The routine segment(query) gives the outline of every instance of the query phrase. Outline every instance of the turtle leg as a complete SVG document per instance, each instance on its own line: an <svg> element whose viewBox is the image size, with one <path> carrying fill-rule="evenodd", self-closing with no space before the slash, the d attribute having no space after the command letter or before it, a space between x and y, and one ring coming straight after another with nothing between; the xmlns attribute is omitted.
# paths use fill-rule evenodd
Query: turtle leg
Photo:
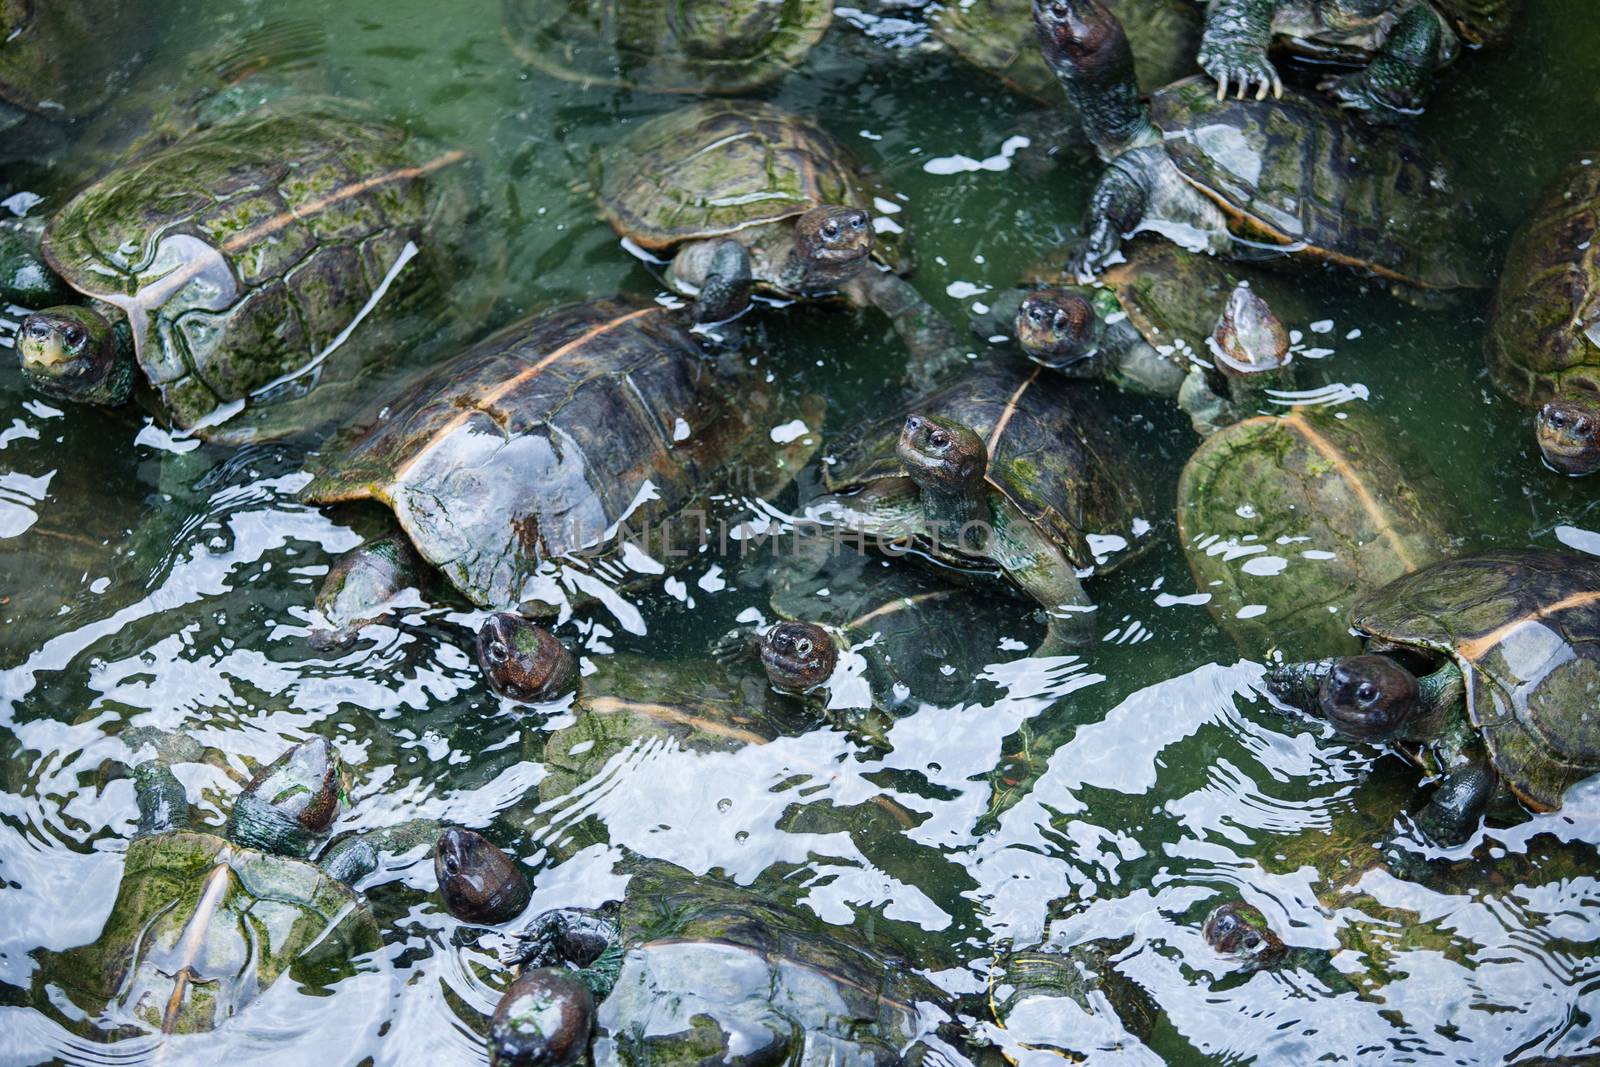
<svg viewBox="0 0 1600 1067"><path fill-rule="evenodd" d="M415 819L390 827L362 832L344 837L330 847L318 861L318 865L330 876L348 885L352 885L378 868L382 853L396 855L409 851L420 844L432 845L441 831L440 825L433 819Z"/></svg>
<svg viewBox="0 0 1600 1067"><path fill-rule="evenodd" d="M752 265L748 250L736 240L727 239L717 242L712 254L706 275L700 286L694 309L694 320L699 323L721 323L735 318L749 307L753 280Z"/></svg>
<svg viewBox="0 0 1600 1067"><path fill-rule="evenodd" d="M620 930L614 918L603 910L576 908L550 910L537 916L517 938L515 946L504 962L526 968L552 967L570 964L581 969L573 976L585 984L598 997L607 996L614 985L621 964L623 949Z"/></svg>
<svg viewBox="0 0 1600 1067"><path fill-rule="evenodd" d="M999 520L990 540L990 553L995 562L1019 588L1042 607L1046 617L1046 636L1033 653L1034 657L1060 655L1085 644L1093 637L1093 603L1083 589L1073 564L1060 549L1046 538L1032 524L1019 519L1013 521L997 516Z"/></svg>
<svg viewBox="0 0 1600 1067"><path fill-rule="evenodd" d="M853 302L874 307L889 317L908 352L907 373L912 384L919 392L927 390L949 369L965 364L967 347L952 324L941 314L906 280L893 272L879 270L870 265L845 286L844 291Z"/></svg>
<svg viewBox="0 0 1600 1067"><path fill-rule="evenodd" d="M1281 81L1268 56L1272 35L1272 24L1278 0L1210 0L1198 58L1198 65L1218 83L1218 100L1224 98L1234 85L1241 100L1252 87L1256 87L1256 99L1264 99L1269 91L1280 97L1282 93Z"/></svg>
<svg viewBox="0 0 1600 1067"><path fill-rule="evenodd" d="M140 814L135 836L144 836L170 830L188 828L192 823L192 813L187 801L185 789L166 764L156 759L138 764L133 770L136 798Z"/></svg>
<svg viewBox="0 0 1600 1067"><path fill-rule="evenodd" d="M1463 758L1448 771L1427 804L1416 816L1417 826L1431 842L1444 847L1458 845L1466 841L1477 828L1479 821L1500 783L1499 777L1481 744L1475 744Z"/></svg>
<svg viewBox="0 0 1600 1067"><path fill-rule="evenodd" d="M1236 405L1213 388L1203 368L1197 366L1190 369L1177 394L1177 403L1180 410L1190 418L1193 428L1198 435L1205 437L1224 427L1239 421L1239 411Z"/></svg>
<svg viewBox="0 0 1600 1067"><path fill-rule="evenodd" d="M1148 153L1165 151L1158 146L1130 150L1109 165L1092 192L1084 226L1086 234L1073 248L1068 257L1065 268L1068 273L1086 282L1103 268L1111 256L1120 250L1124 235L1133 231L1144 217L1152 199L1151 166L1156 162L1148 157Z"/></svg>
<svg viewBox="0 0 1600 1067"><path fill-rule="evenodd" d="M1104 347L1109 358L1108 375L1119 387L1148 395L1169 398L1179 397L1187 379L1187 372L1169 357L1163 355L1141 337L1127 322L1123 321L1107 327Z"/></svg>
<svg viewBox="0 0 1600 1067"><path fill-rule="evenodd" d="M1432 75L1439 64L1446 33L1453 33L1429 3L1416 3L1400 18L1380 50L1365 70L1326 82L1323 87L1337 98L1343 107L1360 111L1377 121L1394 121L1411 117L1421 112Z"/></svg>

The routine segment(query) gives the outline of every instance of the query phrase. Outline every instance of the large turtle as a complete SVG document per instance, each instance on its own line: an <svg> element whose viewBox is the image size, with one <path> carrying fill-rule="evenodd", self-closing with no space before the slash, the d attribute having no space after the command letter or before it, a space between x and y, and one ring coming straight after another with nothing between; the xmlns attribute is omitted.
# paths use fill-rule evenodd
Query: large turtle
<svg viewBox="0 0 1600 1067"><path fill-rule="evenodd" d="M1440 787L1418 818L1419 825L1435 840L1455 844L1470 835L1486 805L1503 786L1537 812L1560 809L1565 789L1600 769L1600 744L1593 715L1600 674L1600 560L1570 552L1532 549L1507 549L1449 559L1400 578L1361 600L1349 615L1352 626L1367 639L1366 654L1275 666L1267 673L1267 688L1282 701L1329 721L1339 732L1359 740L1392 740L1419 746L1419 760L1441 776Z"/></svg>
<svg viewBox="0 0 1600 1067"><path fill-rule="evenodd" d="M301 495L316 504L370 498L389 506L420 555L476 605L505 609L536 602L550 606L600 594L597 581L580 569L629 546L670 561L682 557L713 524L714 492L739 475L756 495L769 496L786 486L814 449L813 435L776 429L820 423L820 407L810 399L791 403L735 350L706 351L677 313L659 305L599 299L559 306L514 323L439 365L396 396L381 401L363 426L337 440L314 462L315 476Z"/></svg>
<svg viewBox="0 0 1600 1067"><path fill-rule="evenodd" d="M587 85L626 85L657 92L731 94L747 92L776 80L803 60L831 24L834 6L827 0L570 0L555 5L537 0L503 0L504 34L516 57L548 74Z"/></svg>
<svg viewBox="0 0 1600 1067"><path fill-rule="evenodd" d="M25 372L40 391L63 400L119 405L146 381L173 424L206 438L237 443L289 434L336 415L335 394L345 394L390 346L439 321L449 310L443 286L471 212L464 153L432 146L346 102L317 97L278 101L199 132L107 175L66 204L45 229L42 252L50 267L89 302L40 310L22 320L17 347ZM294 404L320 383L315 401Z"/></svg>
<svg viewBox="0 0 1600 1067"><path fill-rule="evenodd" d="M1043 53L1084 118L1086 133L1109 165L1092 194L1084 227L1086 235L1068 266L1075 274L1093 274L1103 269L1128 234L1148 228L1191 248L1243 257L1292 256L1328 261L1363 271L1402 297L1420 300L1486 283L1477 251L1479 232L1443 167L1400 133L1356 122L1330 105L1295 95L1263 101L1218 100L1211 82L1203 77L1185 79L1155 92L1147 105L1140 101L1126 35L1101 0L1034 0L1034 14Z"/></svg>
<svg viewBox="0 0 1600 1067"><path fill-rule="evenodd" d="M1093 606L1079 583L1078 571L1102 565L1107 571L1142 549L1138 528L1147 508L1143 471L1134 463L1114 424L1100 413L1093 386L1070 382L1036 365L999 361L963 374L911 403L908 410L853 430L831 448L823 479L831 495L811 503L811 512L899 553L913 547L956 566L1002 573L1046 610L1048 630L1042 650L1052 651L1081 640L1081 615ZM1108 566L1101 557L1121 552Z"/></svg>
<svg viewBox="0 0 1600 1067"><path fill-rule="evenodd" d="M1330 64L1360 68L1324 83L1344 106L1387 121L1420 113L1434 72L1457 58L1463 44L1478 46L1503 43L1509 37L1522 0L1213 0L1208 7L1199 64L1216 80L1220 96L1236 85L1241 98L1253 89L1263 99L1269 90L1281 94L1281 81L1266 53L1274 42L1324 69Z"/></svg>
<svg viewBox="0 0 1600 1067"><path fill-rule="evenodd" d="M929 382L960 348L953 330L899 274L911 270L910 246L899 225L885 225L877 236L870 204L897 206L894 195L863 175L845 145L815 122L770 104L753 101L708 101L653 118L597 155L595 183L600 207L618 233L650 252L672 257L666 280L675 290L699 296L702 317L718 321L742 310L743 293L712 301L702 291L716 257L730 240L747 252L750 273L759 289L787 299L839 294L859 306L876 306L891 318L911 350L914 378Z"/></svg>
<svg viewBox="0 0 1600 1067"><path fill-rule="evenodd" d="M117 897L103 931L94 943L46 956L37 975L40 1000L76 1008L74 1023L107 1040L135 1033L184 1034L215 1029L287 972L306 987L327 987L354 970L351 957L380 948L379 930L365 901L350 886L376 867L378 851L402 851L430 839L437 828L422 821L343 838L315 864L308 860L336 820L344 794L339 760L327 740L316 738L291 747L252 779L220 833L197 826L182 785L164 762L148 761L133 768L141 822L129 846Z"/></svg>
<svg viewBox="0 0 1600 1067"><path fill-rule="evenodd" d="M1600 469L1600 238L1600 148L1582 155L1552 184L1512 242L1494 302L1488 348L1491 376L1501 390L1523 405L1537 408L1536 434L1545 462L1565 474L1582 475Z"/></svg>

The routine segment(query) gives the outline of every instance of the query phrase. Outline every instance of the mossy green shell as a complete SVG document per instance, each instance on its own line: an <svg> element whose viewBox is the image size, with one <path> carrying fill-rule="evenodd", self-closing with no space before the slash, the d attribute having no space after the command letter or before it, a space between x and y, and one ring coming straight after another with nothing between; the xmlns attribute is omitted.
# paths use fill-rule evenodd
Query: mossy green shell
<svg viewBox="0 0 1600 1067"><path fill-rule="evenodd" d="M1146 480L1114 424L1100 412L1097 386L1071 380L1032 364L996 363L968 372L903 411L850 432L831 449L832 463L823 469L829 491L850 492L879 480L907 476L895 450L907 414L939 415L966 425L986 442L990 458L985 479L993 491L1001 494L1079 568L1094 565L1089 536L1121 537L1130 549L1138 543L1133 520L1154 516L1143 489ZM1136 554L1126 551L1112 560L1112 568Z"/></svg>
<svg viewBox="0 0 1600 1067"><path fill-rule="evenodd" d="M1407 456L1380 424L1356 411L1299 408L1285 414L1251 418L1219 431L1201 444L1184 468L1178 484L1178 531L1199 592L1211 596L1207 606L1220 627L1237 641L1244 655L1259 659L1275 648L1294 659L1359 652L1359 642L1348 633L1348 611L1363 596L1448 554L1451 543L1443 508L1448 497L1419 461Z"/></svg>
<svg viewBox="0 0 1600 1067"><path fill-rule="evenodd" d="M1494 303L1488 350L1492 377L1502 390L1523 405L1536 406L1567 390L1600 392L1600 147L1585 153L1550 186L1511 243Z"/></svg>
<svg viewBox="0 0 1600 1067"><path fill-rule="evenodd" d="M1052 104L1064 103L1058 80L1043 60L1031 15L1031 0L950 0L931 9L933 32L962 58L997 77L1018 92ZM1147 93L1194 71L1201 25L1198 9L1179 0L1106 0L1106 5L1120 20L1131 43L1139 86Z"/></svg>
<svg viewBox="0 0 1600 1067"><path fill-rule="evenodd" d="M141 4L134 0L0 0L0 98L25 110L67 120L79 118L105 104L122 80L127 68L138 62Z"/></svg>
<svg viewBox="0 0 1600 1067"><path fill-rule="evenodd" d="M51 266L79 292L121 309L129 320L139 364L175 423L205 436L239 441L259 435L250 419L212 424L236 405L265 409L302 396L319 382L378 359L396 338L379 327L409 314L431 319L443 310L413 308L414 297L438 276L443 242L452 239L470 210L457 184L464 157L459 151L439 151L343 102L322 97L279 102L197 133L164 150L113 171L65 205L45 232L44 253Z"/></svg>
<svg viewBox="0 0 1600 1067"><path fill-rule="evenodd" d="M671 0L503 0L503 19L506 41L519 59L553 76L586 84L627 85L656 92L728 94L747 92L776 80L803 60L831 24L834 5L828 0ZM692 9L697 9L704 28L728 36L722 42L700 39L688 21Z"/></svg>
<svg viewBox="0 0 1600 1067"><path fill-rule="evenodd" d="M1196 76L1160 90L1151 99L1151 114L1180 173L1225 212L1236 235L1281 246L1286 250L1365 270L1383 279L1417 290L1452 290L1487 285L1481 265L1481 229L1439 165L1401 131L1352 121L1332 105L1288 92L1280 101L1217 100L1215 82Z"/></svg>
<svg viewBox="0 0 1600 1067"><path fill-rule="evenodd" d="M137 839L130 844L116 901L100 937L93 943L45 959L39 979L55 986L85 1014L115 1028L126 1024L151 1032L190 1033L214 1030L287 971L301 984L323 988L352 971L351 956L380 947L379 932L370 911L354 891L310 863L262 853L204 832L172 831Z"/></svg>
<svg viewBox="0 0 1600 1067"><path fill-rule="evenodd" d="M318 503L373 498L390 507L419 553L475 604L512 609L548 581L541 568L559 556L596 556L616 547L624 518L633 537L649 534L642 551L689 552L705 517L686 513L735 472L746 478L741 488L767 496L785 487L816 447L812 433L775 445L771 431L797 417L818 426L821 408L809 401L790 404L736 354L712 359L673 312L659 305L599 300L555 308L512 324L431 370L395 397L378 404L364 425L339 439L320 457L302 498Z"/></svg>
<svg viewBox="0 0 1600 1067"><path fill-rule="evenodd" d="M874 201L896 202L892 195L863 175L846 146L810 119L758 101L708 101L663 114L641 125L598 153L596 184L599 206L617 231L647 249L664 253L687 241L733 235L746 242L775 241L787 238L780 225L821 204L858 207L879 213ZM909 251L901 234L891 230L875 234L874 257L897 271L909 269Z"/></svg>
<svg viewBox="0 0 1600 1067"><path fill-rule="evenodd" d="M1600 559L1573 552L1527 549L1508 549L1451 559L1395 581L1358 604L1350 619L1359 632L1392 643L1424 648L1455 659L1467 680L1467 716L1483 737L1496 769L1522 800L1538 810L1558 810L1566 789L1600 769Z"/></svg>

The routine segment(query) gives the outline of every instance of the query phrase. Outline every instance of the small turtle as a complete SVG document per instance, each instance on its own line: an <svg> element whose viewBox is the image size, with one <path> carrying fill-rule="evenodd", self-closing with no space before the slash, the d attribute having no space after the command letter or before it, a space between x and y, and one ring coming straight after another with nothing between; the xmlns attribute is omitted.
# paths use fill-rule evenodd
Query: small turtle
<svg viewBox="0 0 1600 1067"><path fill-rule="evenodd" d="M1139 100L1126 34L1101 0L1034 0L1034 15L1043 53L1084 118L1086 132L1108 166L1091 197L1082 241L1067 268L1079 276L1097 273L1135 230L1153 230L1191 249L1243 256L1290 255L1357 268L1407 299L1423 300L1486 284L1476 250L1479 231L1441 166L1400 133L1355 122L1336 108L1299 96L1255 102L1218 100L1207 78L1188 78L1156 91L1147 105Z"/></svg>
<svg viewBox="0 0 1600 1067"><path fill-rule="evenodd" d="M1145 990L1119 972L1116 959L1127 951L1132 939L1100 939L1062 949L1042 948L1006 952L995 960L989 983L989 1007L996 1026L1002 1031L1001 1044L1009 1062L1015 1062L1013 1048L1047 1053L1077 1062L1097 1055L1110 1057L1144 1049L1143 1042L1149 1041L1162 1012Z"/></svg>
<svg viewBox="0 0 1600 1067"><path fill-rule="evenodd" d="M802 62L832 23L833 5L827 0L575 0L554 6L539 0L503 0L503 24L506 39L518 59L552 76L586 85L630 86L655 92L702 94L741 94L768 85Z"/></svg>
<svg viewBox="0 0 1600 1067"><path fill-rule="evenodd" d="M1254 905L1238 900L1223 903L1212 910L1204 921L1202 935L1209 946L1219 954L1234 959L1246 973L1262 970L1304 970L1322 979L1336 992L1346 992L1354 988L1346 977L1333 966L1331 954L1325 950L1290 947L1273 931L1264 914Z"/></svg>
<svg viewBox="0 0 1600 1067"><path fill-rule="evenodd" d="M518 917L530 901L531 887L520 867L503 852L474 831L452 826L439 835L434 847L434 869L441 897L452 915L465 922L487 925L499 925Z"/></svg>
<svg viewBox="0 0 1600 1067"><path fill-rule="evenodd" d="M116 405L127 401L141 380L149 382L170 421L207 439L238 443L292 434L333 416L332 399L409 331L437 324L445 266L462 261L450 247L471 214L462 151L440 151L346 103L328 98L282 100L198 132L171 147L117 168L66 204L44 231L42 253L52 271L89 303L48 308L23 318L16 347L26 376L45 395L77 402ZM294 404L321 382L315 401ZM0 278L16 273L0 264Z"/></svg>
<svg viewBox="0 0 1600 1067"><path fill-rule="evenodd" d="M1584 476L1600 468L1600 240L1600 149L1585 153L1552 184L1512 242L1494 302L1488 348L1491 376L1501 390L1521 404L1537 409L1536 436L1544 460L1559 473Z"/></svg>
<svg viewBox="0 0 1600 1067"><path fill-rule="evenodd" d="M1600 768L1600 745L1592 715L1600 676L1600 560L1570 552L1523 549L1454 557L1397 579L1358 602L1350 616L1351 625L1368 641L1363 655L1274 666L1266 676L1267 690L1284 702L1330 722L1341 734L1364 741L1392 740L1417 746L1417 760L1440 775L1441 785L1418 818L1419 827L1433 840L1453 845L1471 835L1485 807L1504 786L1533 811L1559 810L1565 789Z"/></svg>
<svg viewBox="0 0 1600 1067"><path fill-rule="evenodd" d="M379 930L365 901L350 887L377 866L379 851L405 851L438 831L424 820L340 839L316 864L307 860L337 818L344 791L336 752L325 739L315 738L294 746L256 775L237 802L221 834L196 826L181 783L164 763L150 761L133 768L141 821L129 846L118 894L102 933L94 943L44 957L37 977L43 1002L74 1006L79 1024L105 1037L129 1030L167 1034L216 1029L288 971L298 983L311 988L328 986L355 970L350 957L380 948Z"/></svg>
<svg viewBox="0 0 1600 1067"><path fill-rule="evenodd" d="M1133 461L1114 424L1100 414L1092 388L1026 364L998 362L967 372L910 404L909 410L853 430L831 448L823 480L830 494L811 504L812 514L902 552L913 547L958 567L1000 572L1045 609L1048 627L1042 653L1080 642L1082 614L1093 606L1079 583L1078 570L1096 567L1107 547L1126 550L1107 570L1138 553L1138 520L1147 510L1143 472Z"/></svg>
<svg viewBox="0 0 1600 1067"><path fill-rule="evenodd" d="M1471 46L1502 43L1509 37L1522 0L1214 0L1208 7L1199 63L1217 83L1219 98L1236 85L1240 99L1253 89L1260 100L1270 91L1281 95L1281 81L1267 54L1274 43L1315 65L1356 66L1358 70L1323 83L1345 107L1388 121L1420 114L1435 71L1455 60L1464 43Z"/></svg>
<svg viewBox="0 0 1600 1067"><path fill-rule="evenodd" d="M313 463L314 476L301 498L319 504L373 498L389 507L420 556L476 605L548 612L576 597L596 596L596 579L580 572L631 546L676 560L708 526L713 495L737 473L756 495L771 496L788 484L816 447L810 433L774 446L770 431L799 418L809 427L821 424L820 401L788 398L735 350L707 351L678 314L660 305L603 299L560 306L518 321L439 365L395 397L380 401L365 423L334 441Z"/></svg>
<svg viewBox="0 0 1600 1067"><path fill-rule="evenodd" d="M648 121L598 154L595 186L600 207L618 233L650 252L672 257L666 280L674 290L697 297L702 319L719 322L741 312L749 293L725 286L709 292L706 281L722 277L713 264L730 242L744 251L756 288L787 300L839 294L858 306L875 306L890 317L911 351L914 379L926 383L960 354L957 334L899 274L911 270L910 248L898 226L877 238L870 203L895 204L894 195L863 176L845 146L815 122L769 104L753 101L711 101L688 106Z"/></svg>

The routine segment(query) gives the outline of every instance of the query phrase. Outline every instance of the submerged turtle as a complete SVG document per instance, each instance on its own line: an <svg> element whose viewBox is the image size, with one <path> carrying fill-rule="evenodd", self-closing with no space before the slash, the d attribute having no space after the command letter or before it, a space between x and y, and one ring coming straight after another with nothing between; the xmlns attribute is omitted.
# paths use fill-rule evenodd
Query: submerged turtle
<svg viewBox="0 0 1600 1067"><path fill-rule="evenodd" d="M1537 409L1536 435L1544 460L1561 473L1584 476L1600 468L1600 240L1600 151L1587 152L1553 183L1511 244L1494 303L1488 349L1491 374L1498 387L1518 402Z"/></svg>
<svg viewBox="0 0 1600 1067"><path fill-rule="evenodd" d="M1400 295L1415 299L1486 284L1476 251L1478 232L1443 169L1401 134L1355 122L1336 108L1299 96L1250 102L1218 100L1209 79L1189 78L1156 91L1147 106L1139 100L1126 35L1101 0L1033 0L1042 51L1084 118L1086 133L1109 165L1091 196L1083 240L1068 268L1079 275L1101 271L1128 234L1148 228L1196 250L1245 256L1290 255L1359 268Z"/></svg>
<svg viewBox="0 0 1600 1067"><path fill-rule="evenodd" d="M1017 1062L1015 1049L1049 1053L1071 1061L1127 1053L1149 1040L1162 1013L1146 991L1118 971L1116 958L1127 950L1131 939L1110 940L1100 939L1062 949L1044 948L1006 952L995 960L989 983L989 1005L1007 1061Z"/></svg>
<svg viewBox="0 0 1600 1067"><path fill-rule="evenodd" d="M196 826L182 785L163 762L146 762L133 769L140 814L138 834L130 844L116 901L97 941L44 959L37 980L44 988L41 1001L74 1006L82 1024L105 1038L129 1032L190 1033L218 1028L287 971L304 987L325 988L355 970L350 957L380 948L379 930L365 901L350 886L376 867L378 851L403 851L431 837L436 828L419 822L342 839L315 864L307 860L337 817L344 792L338 758L327 740L316 738L294 746L255 776L235 805L222 834Z"/></svg>
<svg viewBox="0 0 1600 1067"><path fill-rule="evenodd" d="M1216 82L1223 97L1236 85L1240 99L1254 89L1259 100L1270 91L1281 94L1281 81L1267 54L1274 42L1316 65L1356 66L1361 69L1325 83L1343 106L1387 120L1419 114L1435 71L1455 60L1464 43L1471 46L1503 43L1509 36L1522 0L1243 0L1219 0L1209 5L1199 63Z"/></svg>
<svg viewBox="0 0 1600 1067"><path fill-rule="evenodd" d="M1276 647L1290 653L1356 649L1346 627L1345 612L1358 598L1447 555L1452 541L1443 508L1448 496L1421 460L1411 456L1376 420L1358 411L1297 407L1281 414L1253 417L1226 427L1204 441L1185 465L1178 486L1177 527L1196 583L1217 623L1251 657ZM1221 417L1201 411L1208 422L1231 422L1262 378L1274 380L1287 371L1288 337L1259 318L1247 325L1237 321L1232 300L1216 337L1217 364L1228 371L1235 402ZM1237 334L1262 333L1255 344L1236 343ZM1255 309L1271 321L1270 309Z"/></svg>
<svg viewBox="0 0 1600 1067"><path fill-rule="evenodd" d="M361 630L392 614L406 597L407 591L418 590L426 584L426 569L407 539L395 536L368 542L342 556L332 565L319 590L314 606L322 625L311 630L309 641L313 648L327 650L347 647L356 640Z"/></svg>
<svg viewBox="0 0 1600 1067"><path fill-rule="evenodd" d="M1059 103L1058 82L1040 55L1036 38L1029 27L1029 0L961 0L935 6L929 17L935 37L965 60L999 78L1014 90L1043 102ZM1127 29L1139 83L1147 92L1192 72L1201 23L1192 5L1178 0L1106 0Z"/></svg>
<svg viewBox="0 0 1600 1067"><path fill-rule="evenodd" d="M815 448L808 433L774 446L770 431L800 417L809 427L820 423L820 405L811 399L791 403L735 350L706 351L677 314L659 305L602 299L557 307L515 323L439 365L396 397L384 400L366 426L342 437L320 456L302 498L320 504L372 498L388 506L420 555L473 603L492 608L565 604L568 596L597 596L597 581L579 570L629 546L674 560L708 528L714 493L736 472L752 480L750 490L767 497L787 485Z"/></svg>
<svg viewBox="0 0 1600 1067"><path fill-rule="evenodd" d="M827 0L573 0L554 5L539 0L503 0L505 38L518 58L552 76L589 85L626 85L656 92L727 94L745 93L776 80L803 61L831 24L834 6Z"/></svg>
<svg viewBox="0 0 1600 1067"><path fill-rule="evenodd" d="M1497 551L1448 559L1394 581L1357 603L1349 619L1367 641L1366 654L1277 666L1267 674L1267 688L1284 702L1329 721L1340 732L1358 740L1393 740L1419 746L1418 761L1437 770L1442 782L1417 821L1436 842L1464 841L1502 785L1534 811L1558 810L1566 788L1600 769L1600 740L1591 714L1600 684L1600 560L1570 552L1528 549Z"/></svg>
<svg viewBox="0 0 1600 1067"><path fill-rule="evenodd" d="M206 129L109 174L73 199L50 221L42 243L49 267L90 303L39 310L22 321L17 346L24 370L37 389L57 399L120 405L146 380L173 424L207 438L235 443L290 434L337 415L334 398L396 342L446 313L440 285L470 212L463 152L439 151L350 105L324 97L280 101ZM320 383L315 400L294 404Z"/></svg>
<svg viewBox="0 0 1600 1067"><path fill-rule="evenodd" d="M648 251L673 257L666 279L676 291L698 295L702 317L716 322L742 311L745 294L732 292L712 300L703 290L716 258L730 241L746 252L750 275L759 289L787 299L839 294L858 306L875 306L889 316L911 350L915 378L928 382L960 346L954 331L899 274L911 268L910 250L898 226L877 238L870 203L895 204L894 196L863 176L845 146L814 122L772 105L753 101L709 101L653 118L605 150L597 158L596 188L600 207L617 232Z"/></svg>
<svg viewBox="0 0 1600 1067"><path fill-rule="evenodd" d="M911 403L909 410L858 428L832 447L823 480L831 495L812 503L813 514L903 552L912 547L959 567L1000 572L1044 608L1048 619L1044 651L1081 640L1081 629L1071 621L1093 606L1079 583L1078 570L1105 564L1096 556L1127 548L1107 570L1138 553L1138 520L1147 509L1143 475L1111 421L1099 413L1093 387L1068 381L1040 367L1002 362L975 369Z"/></svg>

